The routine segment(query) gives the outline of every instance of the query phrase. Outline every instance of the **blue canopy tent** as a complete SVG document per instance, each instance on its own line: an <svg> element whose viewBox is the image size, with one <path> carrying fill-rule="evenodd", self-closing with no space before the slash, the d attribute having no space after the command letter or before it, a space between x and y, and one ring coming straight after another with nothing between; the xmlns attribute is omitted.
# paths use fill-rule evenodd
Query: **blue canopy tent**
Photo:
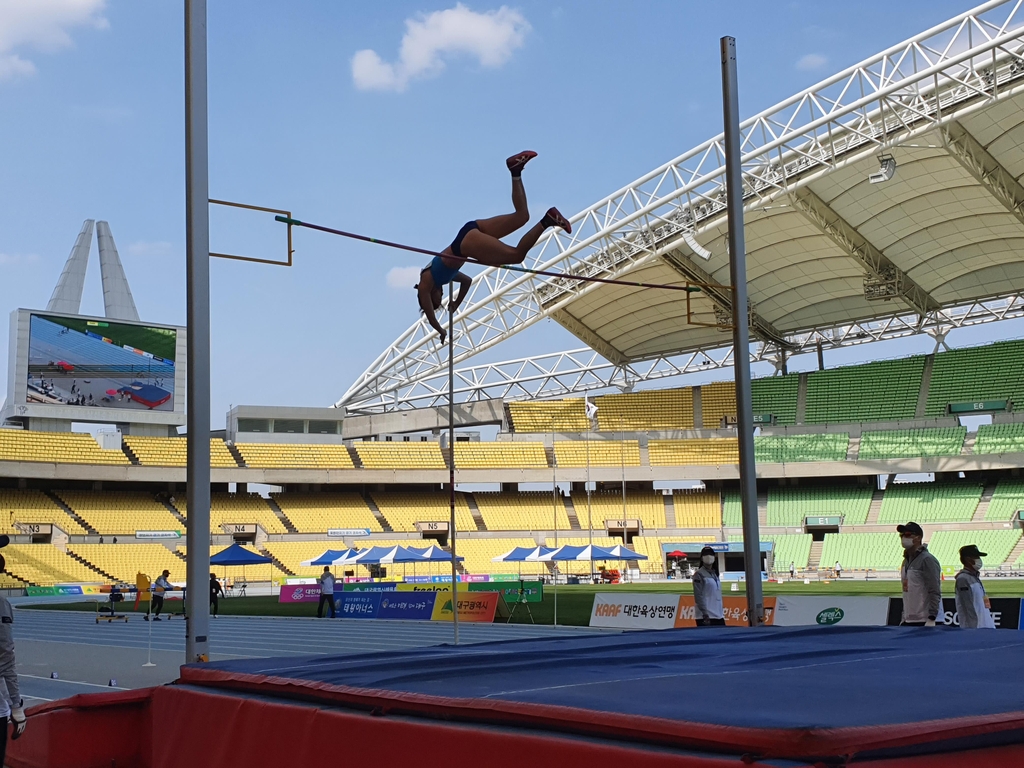
<svg viewBox="0 0 1024 768"><path fill-rule="evenodd" d="M237 543L233 544L210 557L211 567L215 565L224 566L243 566L243 584L247 583L245 572L245 566L266 564L270 565L270 576L271 594L273 594L273 559L248 550ZM243 586L242 593L244 594L245 586Z"/></svg>
<svg viewBox="0 0 1024 768"><path fill-rule="evenodd" d="M339 550L328 549L321 555L316 558L300 562L301 566L315 566L324 565L329 566L334 565L337 560L348 556L356 550L349 550L351 549Z"/></svg>
<svg viewBox="0 0 1024 768"><path fill-rule="evenodd" d="M450 563L452 558L451 552L447 551L437 545L433 544L425 548L419 548L409 547L408 550L421 556L424 562L431 563ZM465 561L465 558L457 555L455 559L459 562ZM428 564L428 574L431 570ZM414 564L414 576L415 574L415 562Z"/></svg>

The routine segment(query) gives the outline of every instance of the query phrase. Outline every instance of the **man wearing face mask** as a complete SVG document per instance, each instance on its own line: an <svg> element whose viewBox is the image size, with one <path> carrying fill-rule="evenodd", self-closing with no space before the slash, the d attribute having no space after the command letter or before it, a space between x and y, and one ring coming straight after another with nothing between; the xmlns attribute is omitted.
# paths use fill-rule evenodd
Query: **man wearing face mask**
<svg viewBox="0 0 1024 768"><path fill-rule="evenodd" d="M701 565L692 578L695 607L695 616L696 626L724 626L725 622L719 574L716 569L717 556L711 547L704 547L701 552Z"/></svg>
<svg viewBox="0 0 1024 768"><path fill-rule="evenodd" d="M955 599L960 628L996 628L990 609L990 605L980 578L980 573L983 563L982 558L988 554L980 552L977 546L972 544L960 548L959 553L963 569L956 574Z"/></svg>
<svg viewBox="0 0 1024 768"><path fill-rule="evenodd" d="M904 525L899 525L896 529L901 535L901 544L904 550L903 563L901 567L903 605L903 626L923 626L934 627L941 608L941 567L938 561L928 550L923 541L923 529L916 522L909 522Z"/></svg>

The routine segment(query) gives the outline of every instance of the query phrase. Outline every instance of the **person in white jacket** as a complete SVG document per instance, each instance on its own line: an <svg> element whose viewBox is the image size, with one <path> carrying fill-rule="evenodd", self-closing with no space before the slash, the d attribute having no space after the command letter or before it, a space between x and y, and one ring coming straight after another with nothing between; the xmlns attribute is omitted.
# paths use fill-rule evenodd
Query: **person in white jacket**
<svg viewBox="0 0 1024 768"><path fill-rule="evenodd" d="M13 626L14 618L12 606L6 597L0 596L0 726L0 765L4 765L7 740L7 721L13 724L11 739L18 739L26 729L27 720L20 692L16 667L13 634ZM0 535L0 548L7 546L11 539L6 535ZM5 558L0 554L0 572L5 569Z"/></svg>
<svg viewBox="0 0 1024 768"><path fill-rule="evenodd" d="M963 569L957 573L955 583L955 600L959 627L964 628L986 628L995 629L995 623L990 610L990 604L980 577L980 571L983 563L982 558L988 554L981 552L977 546L972 544L960 548L959 553Z"/></svg>

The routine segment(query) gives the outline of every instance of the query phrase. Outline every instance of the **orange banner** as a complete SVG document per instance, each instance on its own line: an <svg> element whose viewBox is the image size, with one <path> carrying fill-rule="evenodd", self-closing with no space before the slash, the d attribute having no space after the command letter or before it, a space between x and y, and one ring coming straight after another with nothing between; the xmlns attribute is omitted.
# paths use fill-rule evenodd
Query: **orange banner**
<svg viewBox="0 0 1024 768"><path fill-rule="evenodd" d="M732 596L725 596L723 600L725 622L727 626L748 626L747 604L746 597ZM677 628L682 627L696 627L695 619L696 611L694 599L691 594L681 596L674 626ZM765 597L764 601L765 625L773 625L774 617L776 601L776 597Z"/></svg>

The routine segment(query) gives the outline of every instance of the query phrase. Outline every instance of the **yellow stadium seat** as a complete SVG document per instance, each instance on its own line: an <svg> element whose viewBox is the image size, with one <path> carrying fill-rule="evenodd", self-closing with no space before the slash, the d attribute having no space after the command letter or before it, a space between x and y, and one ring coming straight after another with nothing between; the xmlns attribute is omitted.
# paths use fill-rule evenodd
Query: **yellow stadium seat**
<svg viewBox="0 0 1024 768"><path fill-rule="evenodd" d="M736 438L708 438L706 439L656 440L649 442L649 457L651 466L677 466L738 464L738 443Z"/></svg>
<svg viewBox="0 0 1024 768"><path fill-rule="evenodd" d="M371 496L394 531L415 531L415 522L428 522L449 521L450 515L449 495L435 493L389 492L372 492ZM478 530L463 493L456 493L456 522L457 530L470 531Z"/></svg>
<svg viewBox="0 0 1024 768"><path fill-rule="evenodd" d="M722 419L727 417L735 418L737 413L735 389L735 382L715 382L701 386L702 423L705 429L718 429L721 425Z"/></svg>
<svg viewBox="0 0 1024 768"><path fill-rule="evenodd" d="M693 429L693 396L691 387L682 389L651 390L625 394L606 395L595 398L594 403L597 407L597 419L600 431L639 431L685 429Z"/></svg>
<svg viewBox="0 0 1024 768"><path fill-rule="evenodd" d="M84 535L89 532L42 491L34 490L0 489L0 532L11 535L18 532L13 523L47 523L57 526L66 533L73 535Z"/></svg>
<svg viewBox="0 0 1024 768"><path fill-rule="evenodd" d="M0 429L0 461L63 463L114 465L126 465L131 463L121 449L103 450L95 440L89 433L43 432L6 429Z"/></svg>
<svg viewBox="0 0 1024 768"><path fill-rule="evenodd" d="M512 431L527 433L578 432L587 431L590 427L586 414L584 400L579 398L545 401L510 402L508 406L512 421Z"/></svg>
<svg viewBox="0 0 1024 768"><path fill-rule="evenodd" d="M150 494L139 492L110 492L58 491L59 497L89 525L101 534L124 535L134 535L136 531L175 531L184 529L182 522Z"/></svg>
<svg viewBox="0 0 1024 768"><path fill-rule="evenodd" d="M165 438L125 435L124 442L143 466L161 466L184 467L187 463L187 438ZM211 454L211 468L237 468L238 464L223 440L215 438L210 440Z"/></svg>
<svg viewBox="0 0 1024 768"><path fill-rule="evenodd" d="M502 531L549 530L556 526L560 530L570 530L570 524L563 498L560 493L556 496L549 492L529 492L507 493L477 492L474 497L488 531Z"/></svg>
<svg viewBox="0 0 1024 768"><path fill-rule="evenodd" d="M597 467L615 467L619 466L634 467L641 466L639 444L636 440L618 441L594 440L560 440L555 442L554 450L558 467L579 468L588 466Z"/></svg>
<svg viewBox="0 0 1024 768"><path fill-rule="evenodd" d="M364 468L371 469L446 469L446 464L438 442L404 442L365 441L354 443L354 447Z"/></svg>
<svg viewBox="0 0 1024 768"><path fill-rule="evenodd" d="M463 469L482 468L548 468L548 462L543 443L525 442L497 441L495 442L455 442L455 467Z"/></svg>
<svg viewBox="0 0 1024 768"><path fill-rule="evenodd" d="M325 533L331 529L356 528L367 528L374 532L382 532L383 528L362 497L355 493L300 493L290 492L271 495L288 519L299 533Z"/></svg>
<svg viewBox="0 0 1024 768"><path fill-rule="evenodd" d="M101 571L111 576L118 582L134 584L138 573L147 574L152 582L166 569L177 575L179 580L184 580L185 562L171 550L161 544L136 543L120 544L70 544L67 551L82 558Z"/></svg>
<svg viewBox="0 0 1024 768"><path fill-rule="evenodd" d="M257 468L300 468L323 469L350 469L354 467L348 448L344 445L332 444L283 444L238 443L234 445L244 459L246 466Z"/></svg>

